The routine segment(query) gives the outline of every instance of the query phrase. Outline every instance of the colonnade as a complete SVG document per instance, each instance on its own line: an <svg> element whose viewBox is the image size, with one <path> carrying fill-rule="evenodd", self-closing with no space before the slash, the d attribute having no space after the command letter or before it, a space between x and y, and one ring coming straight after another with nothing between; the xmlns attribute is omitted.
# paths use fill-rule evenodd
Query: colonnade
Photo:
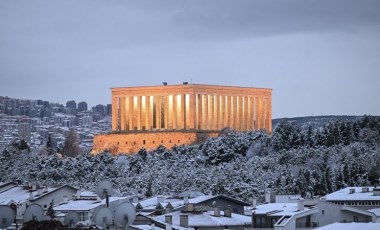
<svg viewBox="0 0 380 230"><path fill-rule="evenodd" d="M112 97L113 112L112 131L163 130L219 130L225 127L229 127L239 131L243 131L261 129L265 129L270 132L272 131L271 122L272 113L271 97L248 95L249 96L226 95L190 94L171 94L169 95L139 96L128 95L124 96L117 95Z"/></svg>

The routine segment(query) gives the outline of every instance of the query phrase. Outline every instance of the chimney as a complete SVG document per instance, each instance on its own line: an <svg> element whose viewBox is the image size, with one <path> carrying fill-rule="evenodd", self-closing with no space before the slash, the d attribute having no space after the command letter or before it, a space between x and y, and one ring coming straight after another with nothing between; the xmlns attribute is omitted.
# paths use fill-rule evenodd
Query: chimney
<svg viewBox="0 0 380 230"><path fill-rule="evenodd" d="M380 188L373 188L373 196L380 196Z"/></svg>
<svg viewBox="0 0 380 230"><path fill-rule="evenodd" d="M186 195L183 197L184 201L184 205L188 204L189 202L189 197L190 196Z"/></svg>
<svg viewBox="0 0 380 230"><path fill-rule="evenodd" d="M170 215L165 215L165 222L166 224L170 224L171 226L172 222L172 216Z"/></svg>
<svg viewBox="0 0 380 230"><path fill-rule="evenodd" d="M225 210L224 208L224 216L227 217L231 217L231 209L230 208L226 208Z"/></svg>
<svg viewBox="0 0 380 230"><path fill-rule="evenodd" d="M188 226L188 215L180 215L180 226L183 227L187 228Z"/></svg>
<svg viewBox="0 0 380 230"><path fill-rule="evenodd" d="M305 199L301 198L297 201L297 210L300 211L304 210L304 200Z"/></svg>
<svg viewBox="0 0 380 230"><path fill-rule="evenodd" d="M220 217L220 208L219 207L215 207L214 210L214 216L216 217Z"/></svg>
<svg viewBox="0 0 380 230"><path fill-rule="evenodd" d="M176 198L178 196L176 192L170 192L170 197L172 198Z"/></svg>
<svg viewBox="0 0 380 230"><path fill-rule="evenodd" d="M47 193L48 192L48 188L49 187L45 186L44 191L44 193Z"/></svg>
<svg viewBox="0 0 380 230"><path fill-rule="evenodd" d="M188 203L186 207L187 207L187 211L189 212L193 212L194 210L194 204L192 203Z"/></svg>
<svg viewBox="0 0 380 230"><path fill-rule="evenodd" d="M157 196L157 204L160 203L164 203L164 197L162 196Z"/></svg>
<svg viewBox="0 0 380 230"><path fill-rule="evenodd" d="M31 188L32 186L32 182L28 182L28 187Z"/></svg>
<svg viewBox="0 0 380 230"><path fill-rule="evenodd" d="M33 199L33 193L31 192L29 192L29 200Z"/></svg>
<svg viewBox="0 0 380 230"><path fill-rule="evenodd" d="M80 199L81 197L81 191L79 188L77 191L76 199Z"/></svg>
<svg viewBox="0 0 380 230"><path fill-rule="evenodd" d="M151 230L155 230L155 224L153 222L151 225Z"/></svg>
<svg viewBox="0 0 380 230"><path fill-rule="evenodd" d="M267 203L271 203L271 192L270 191L266 191L265 194L265 202Z"/></svg>
<svg viewBox="0 0 380 230"><path fill-rule="evenodd" d="M172 230L172 225L170 224L166 224L166 230Z"/></svg>
<svg viewBox="0 0 380 230"><path fill-rule="evenodd" d="M32 189L33 191L36 190L37 187L35 183L32 184Z"/></svg>
<svg viewBox="0 0 380 230"><path fill-rule="evenodd" d="M252 203L253 209L256 209L257 204L257 200L254 198L253 197Z"/></svg>

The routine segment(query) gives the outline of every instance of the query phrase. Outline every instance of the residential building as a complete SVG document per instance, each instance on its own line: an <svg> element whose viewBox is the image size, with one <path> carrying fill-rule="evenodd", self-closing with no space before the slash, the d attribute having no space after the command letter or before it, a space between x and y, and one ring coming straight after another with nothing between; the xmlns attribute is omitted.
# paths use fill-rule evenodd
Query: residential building
<svg viewBox="0 0 380 230"><path fill-rule="evenodd" d="M22 140L23 140L28 143L31 143L31 124L28 122L22 122L24 123L19 123L18 128L19 139Z"/></svg>
<svg viewBox="0 0 380 230"><path fill-rule="evenodd" d="M81 112L89 110L88 109L87 103L84 101L80 102L78 104L78 112Z"/></svg>

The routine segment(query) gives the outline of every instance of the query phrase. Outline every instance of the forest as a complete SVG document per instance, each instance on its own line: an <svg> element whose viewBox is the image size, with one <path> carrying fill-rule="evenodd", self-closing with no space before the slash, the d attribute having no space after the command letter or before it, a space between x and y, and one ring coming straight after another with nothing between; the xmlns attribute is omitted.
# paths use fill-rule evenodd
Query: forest
<svg viewBox="0 0 380 230"><path fill-rule="evenodd" d="M13 142L1 152L0 159L0 181L15 181L19 183L32 182L48 185L69 184L78 188L89 190L95 190L97 183L105 179L113 181L115 192L119 195L139 194L141 198L190 190L197 190L207 194L223 194L247 201L255 197L263 202L265 191L269 190L281 194L300 194L304 197L321 196L348 186L371 186L379 183L380 173L380 118L370 116L363 116L353 121L343 120L333 120L320 127L301 127L293 122L283 121L276 126L270 135L262 130L241 133L225 128L219 137L207 139L204 143L187 146L175 146L171 151L162 146L149 152L142 148L136 155L122 155L114 156L107 152L96 155L85 153L74 155L57 154L51 143L40 149L29 149L25 143Z"/></svg>

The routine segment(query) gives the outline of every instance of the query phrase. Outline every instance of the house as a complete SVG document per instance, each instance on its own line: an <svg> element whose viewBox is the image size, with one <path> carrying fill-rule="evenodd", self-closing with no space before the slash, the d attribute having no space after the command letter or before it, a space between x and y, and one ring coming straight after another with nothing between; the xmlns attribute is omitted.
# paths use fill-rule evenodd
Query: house
<svg viewBox="0 0 380 230"><path fill-rule="evenodd" d="M378 210L380 207L380 188L372 187L348 187L329 194L321 198L317 205L318 209L318 212L312 216L312 221L318 223L318 226L323 226L337 222L376 222L379 218L380 214Z"/></svg>
<svg viewBox="0 0 380 230"><path fill-rule="evenodd" d="M83 192L78 191L76 195L71 200L67 200L53 207L57 217L57 219L63 222L65 217L68 213L73 212L77 213L79 218L79 223L86 226L93 224L92 218L97 210L103 207L106 207L106 199L100 199L95 193L88 191L81 191ZM114 210L116 209L117 205L123 202L127 201L131 201L132 197L109 197L109 207Z"/></svg>
<svg viewBox="0 0 380 230"><path fill-rule="evenodd" d="M364 210L372 209L380 207L380 187L349 187L342 189L327 195L326 195L325 199L327 202L336 203L334 204L349 206L358 208Z"/></svg>
<svg viewBox="0 0 380 230"><path fill-rule="evenodd" d="M218 230L229 229L234 230L238 230L250 227L251 225L251 217L231 212L231 209L227 208L220 210L220 208L216 208L212 211L203 211L198 209L191 204L187 205L185 210L177 211L152 218L157 221L164 222L167 224L179 226L184 228L188 228L188 227L201 230L212 230L210 229Z"/></svg>
<svg viewBox="0 0 380 230"><path fill-rule="evenodd" d="M150 216L159 215L185 209L187 204L192 204L196 207L201 207L205 210L211 210L215 207L218 207L222 209L227 207L231 209L233 213L244 214L244 206L248 206L250 204L224 195L206 195L199 192L193 191L191 192L186 192L178 194L174 193L168 196L157 196L143 200L137 203L134 203L136 207L136 211L143 213Z"/></svg>
<svg viewBox="0 0 380 230"><path fill-rule="evenodd" d="M0 186L0 205L5 205L9 206L15 210L17 214L16 219L18 224L23 222L23 215L27 207L32 204L37 204L41 206L46 211L52 201L55 204L60 203L68 199L74 195L77 191L77 189L73 187L68 185L46 186L42 186L35 183L29 183L26 185L20 185L10 182L12 183L7 183Z"/></svg>
<svg viewBox="0 0 380 230"><path fill-rule="evenodd" d="M298 198L297 203L268 203L260 205L255 206L255 203L252 209L252 228L263 228L286 229L293 229L309 227L315 227L315 224L311 221L311 216L319 211L315 206L311 206L305 207L305 202L303 198Z"/></svg>
<svg viewBox="0 0 380 230"><path fill-rule="evenodd" d="M318 212L311 216L311 221L315 223L318 226L323 226L337 222L375 222L378 218L375 213L369 210L365 210L355 207L346 205L342 205L331 202L327 202L323 200L319 200L317 204Z"/></svg>

